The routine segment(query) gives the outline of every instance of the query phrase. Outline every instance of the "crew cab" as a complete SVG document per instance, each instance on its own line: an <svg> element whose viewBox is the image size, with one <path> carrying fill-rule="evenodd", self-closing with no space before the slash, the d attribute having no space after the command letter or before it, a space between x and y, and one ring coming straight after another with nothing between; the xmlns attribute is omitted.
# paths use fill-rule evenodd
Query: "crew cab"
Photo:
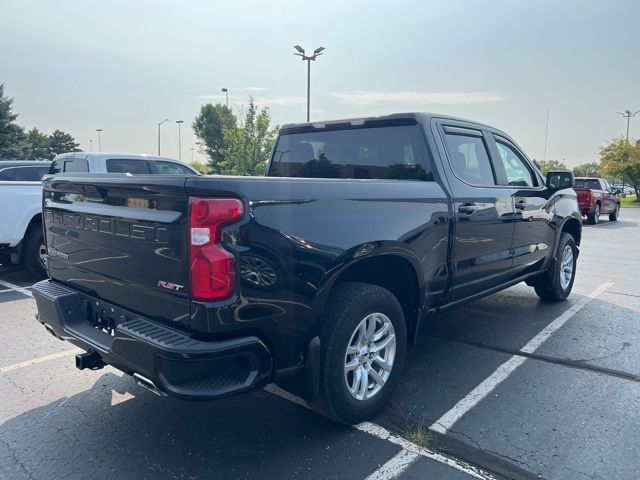
<svg viewBox="0 0 640 480"><path fill-rule="evenodd" d="M42 229L42 189L41 178L45 173L83 172L102 173L114 172L136 174L172 174L199 175L197 171L186 164L170 158L121 153L100 153L72 152L56 156L52 162L31 161L27 162L0 162L0 204L13 207L3 209L0 215L0 264L16 264L23 263L34 274L41 277L46 276L45 258Z"/></svg>
<svg viewBox="0 0 640 480"><path fill-rule="evenodd" d="M413 113L358 119L286 125L281 129L264 177L236 176L146 176L63 174L44 178L44 215L50 279L34 285L39 321L51 333L86 350L75 358L78 369L98 369L108 363L128 374L153 393L191 400L207 400L260 388L272 381L306 399L316 410L337 421L351 424L373 416L385 403L400 378L408 346L416 340L420 324L442 311L524 281L545 301L564 301L573 289L582 223L570 172L550 172L545 180L519 146L503 131L478 123L431 114Z"/></svg>
<svg viewBox="0 0 640 480"><path fill-rule="evenodd" d="M619 190L613 188L605 179L589 177L576 177L574 190L576 191L580 212L587 217L588 224L595 224L599 223L601 214L609 214L609 221L617 221L620 213L620 207Z"/></svg>

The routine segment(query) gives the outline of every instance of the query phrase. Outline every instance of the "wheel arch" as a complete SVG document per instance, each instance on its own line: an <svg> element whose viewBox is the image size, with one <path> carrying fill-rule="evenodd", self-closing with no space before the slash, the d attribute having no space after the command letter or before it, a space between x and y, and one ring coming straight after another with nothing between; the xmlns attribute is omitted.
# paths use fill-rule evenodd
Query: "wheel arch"
<svg viewBox="0 0 640 480"><path fill-rule="evenodd" d="M398 254L383 253L376 255L370 255L364 258L355 260L344 266L331 282L328 291L345 282L355 281L377 285L390 291L398 300L402 307L407 328L407 339L413 339L418 327L418 321L424 301L424 292L423 283L420 278L418 266L406 256Z"/></svg>
<svg viewBox="0 0 640 480"><path fill-rule="evenodd" d="M582 229L582 225L580 221L575 218L569 218L563 223L561 228L560 233L566 232L573 236L575 243L579 246L581 241ZM559 235L558 240L559 242Z"/></svg>

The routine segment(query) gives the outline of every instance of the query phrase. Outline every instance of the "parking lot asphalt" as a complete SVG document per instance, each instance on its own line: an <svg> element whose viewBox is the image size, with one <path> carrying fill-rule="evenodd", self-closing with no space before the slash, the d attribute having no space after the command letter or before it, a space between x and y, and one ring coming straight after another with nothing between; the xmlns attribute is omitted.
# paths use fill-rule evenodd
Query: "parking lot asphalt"
<svg viewBox="0 0 640 480"><path fill-rule="evenodd" d="M584 227L576 281L569 301L556 304L540 302L532 289L522 284L440 315L422 326L418 344L411 349L404 376L388 407L375 420L352 428L333 424L274 389L212 402L192 403L157 397L136 385L132 379L109 367L98 371L77 371L73 362L74 346L54 339L34 320L35 304L28 290L35 280L22 268L0 266L0 479L102 478L169 479L235 478L310 479L341 478L458 479L483 478L640 479L640 284L640 209L623 209L620 222Z"/></svg>

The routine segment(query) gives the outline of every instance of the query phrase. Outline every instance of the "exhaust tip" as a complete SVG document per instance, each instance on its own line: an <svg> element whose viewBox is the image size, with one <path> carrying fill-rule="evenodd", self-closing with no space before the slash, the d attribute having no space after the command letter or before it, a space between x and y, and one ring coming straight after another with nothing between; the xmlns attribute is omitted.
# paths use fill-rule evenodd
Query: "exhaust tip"
<svg viewBox="0 0 640 480"><path fill-rule="evenodd" d="M49 333L56 338L60 340L62 340L55 332L52 326L48 324L44 323L43 325L48 333Z"/></svg>
<svg viewBox="0 0 640 480"><path fill-rule="evenodd" d="M137 384L155 394L161 397L165 397L168 396L166 393L158 389L154 382L147 378L137 373L133 373L133 377L136 381Z"/></svg>

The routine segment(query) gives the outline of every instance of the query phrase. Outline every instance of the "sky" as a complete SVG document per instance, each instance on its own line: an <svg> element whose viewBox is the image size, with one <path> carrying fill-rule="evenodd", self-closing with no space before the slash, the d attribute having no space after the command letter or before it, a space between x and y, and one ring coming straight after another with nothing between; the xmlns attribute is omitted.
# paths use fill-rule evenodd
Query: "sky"
<svg viewBox="0 0 640 480"><path fill-rule="evenodd" d="M619 0L599 1L586 0L382 1L218 1L68 0L46 1L0 0L0 81L14 101L19 123L27 128L36 127L48 133L57 128L71 133L85 150L98 149L97 128L102 128L101 150L156 154L158 122L170 118L162 127L162 154L178 158L178 120L182 120L182 160L203 161L190 125L204 102L225 102L221 88L228 88L230 106L241 110L251 95L259 106L269 107L273 121L279 124L306 120L306 64L293 54L296 43L309 51L321 46L327 49L311 66L311 121L315 121L413 111L424 111L458 116L490 124L510 134L532 158L544 158L546 117L549 110L546 158L563 160L570 166L597 159L598 146L625 133L626 121L616 112L640 110L640 63L638 59L640 2ZM640 138L640 114L631 121L630 136Z"/></svg>

